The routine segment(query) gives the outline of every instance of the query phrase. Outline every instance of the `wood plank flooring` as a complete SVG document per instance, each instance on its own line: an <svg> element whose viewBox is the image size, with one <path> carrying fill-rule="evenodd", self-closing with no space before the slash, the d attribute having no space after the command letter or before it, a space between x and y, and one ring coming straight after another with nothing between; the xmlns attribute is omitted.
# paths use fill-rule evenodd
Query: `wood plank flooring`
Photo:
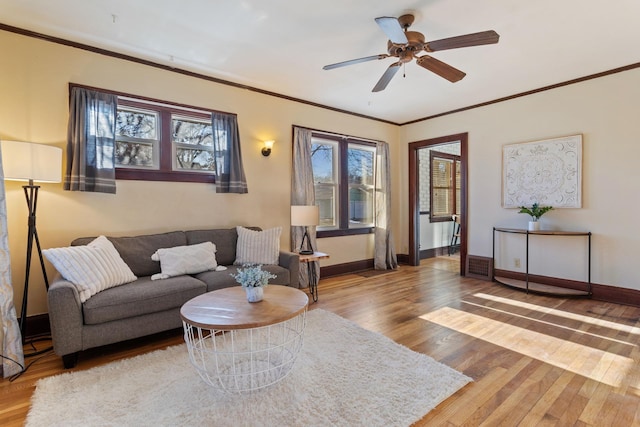
<svg viewBox="0 0 640 427"><path fill-rule="evenodd" d="M474 382L461 389L418 422L417 426L640 426L640 308L583 299L567 299L529 294L494 283L459 277L456 259L441 257L423 261L420 267L400 266L398 271L379 274L352 274L323 279L319 283L319 301L310 307L328 310L350 319L365 328L379 332L416 351L425 353L473 378ZM0 384L0 426L19 426L23 424L30 405L30 398L38 379L64 372L60 357L48 355L26 359L34 364L15 381L2 380ZM82 353L76 370L82 370L183 342L181 331L170 332Z"/></svg>

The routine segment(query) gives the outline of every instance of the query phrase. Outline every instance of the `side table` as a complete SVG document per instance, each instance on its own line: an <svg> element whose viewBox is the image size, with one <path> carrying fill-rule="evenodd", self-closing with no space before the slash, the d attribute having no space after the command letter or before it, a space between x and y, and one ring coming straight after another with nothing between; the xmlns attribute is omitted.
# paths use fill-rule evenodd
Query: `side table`
<svg viewBox="0 0 640 427"><path fill-rule="evenodd" d="M308 272L309 282L309 287L310 293L314 302L318 302L318 279L316 274L316 262L321 259L325 259L329 258L329 255L325 253L316 251L312 254L304 255L300 254L299 259L301 263L306 263Z"/></svg>
<svg viewBox="0 0 640 427"><path fill-rule="evenodd" d="M289 374L302 347L309 298L304 291L286 286L270 285L264 289L264 300L254 303L248 303L245 290L239 286L225 288L200 295L190 300L182 306L180 312L184 328L184 337L192 364L202 379L208 384L228 392L241 392L255 390L274 384Z"/></svg>

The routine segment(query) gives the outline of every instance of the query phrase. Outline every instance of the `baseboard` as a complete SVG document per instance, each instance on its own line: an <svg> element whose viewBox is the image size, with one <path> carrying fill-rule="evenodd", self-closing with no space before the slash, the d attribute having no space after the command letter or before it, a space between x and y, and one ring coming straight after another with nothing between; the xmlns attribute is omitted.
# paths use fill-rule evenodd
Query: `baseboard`
<svg viewBox="0 0 640 427"><path fill-rule="evenodd" d="M595 300L633 306L640 307L640 290L616 287L616 286L591 283L592 294L591 298ZM589 285L587 282L529 274L530 281L548 285L572 289L583 290L587 289ZM525 273L496 269L493 275L520 280L525 280Z"/></svg>
<svg viewBox="0 0 640 427"><path fill-rule="evenodd" d="M426 259L441 256L449 255L449 246L445 246L447 247L440 247L421 250L420 251L419 253L420 259ZM456 246L456 250L458 250L458 246Z"/></svg>
<svg viewBox="0 0 640 427"><path fill-rule="evenodd" d="M397 260L399 264L401 264L410 265L409 256L408 254L397 254Z"/></svg>
<svg viewBox="0 0 640 427"><path fill-rule="evenodd" d="M373 269L374 267L374 259L366 259L368 260L363 260L340 264L337 264L324 267L321 267L320 276L323 277L329 277L353 273L356 272Z"/></svg>
<svg viewBox="0 0 640 427"><path fill-rule="evenodd" d="M50 326L48 313L32 316L28 316L26 319L26 338L45 335L50 334Z"/></svg>

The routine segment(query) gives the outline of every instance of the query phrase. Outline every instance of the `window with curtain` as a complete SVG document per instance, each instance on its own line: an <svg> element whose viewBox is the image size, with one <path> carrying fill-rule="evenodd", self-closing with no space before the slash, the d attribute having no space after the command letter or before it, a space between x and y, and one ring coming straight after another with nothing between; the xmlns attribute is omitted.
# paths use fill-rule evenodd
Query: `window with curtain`
<svg viewBox="0 0 640 427"><path fill-rule="evenodd" d="M430 169L431 173L430 192L430 222L451 221L453 214L460 214L461 202L461 160L460 156L447 153L438 152L432 150L430 153Z"/></svg>
<svg viewBox="0 0 640 427"><path fill-rule="evenodd" d="M313 173L316 204L320 209L320 224L317 229L318 237L326 237L338 235L369 233L374 225L374 202L375 166L376 144L352 138L314 133L312 137L311 157Z"/></svg>

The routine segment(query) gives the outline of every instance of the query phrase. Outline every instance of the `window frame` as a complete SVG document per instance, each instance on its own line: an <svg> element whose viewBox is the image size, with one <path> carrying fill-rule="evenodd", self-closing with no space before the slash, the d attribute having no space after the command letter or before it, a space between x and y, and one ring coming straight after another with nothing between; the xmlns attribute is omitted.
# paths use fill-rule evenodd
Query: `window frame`
<svg viewBox="0 0 640 427"><path fill-rule="evenodd" d="M194 108L183 108L164 102L151 102L137 98L118 96L118 108L121 106L156 112L159 122L159 145L159 162L158 169L139 168L126 166L116 166L116 179L131 180L187 182L216 183L216 172L173 170L176 145L172 141L172 120L174 116L195 120L211 120L211 112L205 111L198 111Z"/></svg>
<svg viewBox="0 0 640 427"><path fill-rule="evenodd" d="M457 171L460 175L462 171L461 157L462 156L430 149L429 170L430 175L429 180L429 219L431 223L438 222L448 222L452 220L452 215L460 215L458 211L462 206L458 206L457 197L457 191L462 191L457 187L456 175ZM450 160L452 165L449 178L450 180L450 186L446 188L451 194L451 210L445 215L434 215L434 181L433 177L434 163L434 159L443 159Z"/></svg>
<svg viewBox="0 0 640 427"><path fill-rule="evenodd" d="M360 227L350 227L349 212L349 188L350 188L348 176L348 150L350 144L364 146L374 149L374 169L375 167L376 143L351 137L330 134L319 132L312 132L312 144L315 139L330 141L336 143L338 147L337 184L337 195L336 199L337 207L337 226L334 228L328 228L316 227L316 237L321 238L354 235L370 234L374 232L374 225L368 225ZM374 172L374 182L373 186L375 192L375 169ZM314 189L316 184L314 180Z"/></svg>

